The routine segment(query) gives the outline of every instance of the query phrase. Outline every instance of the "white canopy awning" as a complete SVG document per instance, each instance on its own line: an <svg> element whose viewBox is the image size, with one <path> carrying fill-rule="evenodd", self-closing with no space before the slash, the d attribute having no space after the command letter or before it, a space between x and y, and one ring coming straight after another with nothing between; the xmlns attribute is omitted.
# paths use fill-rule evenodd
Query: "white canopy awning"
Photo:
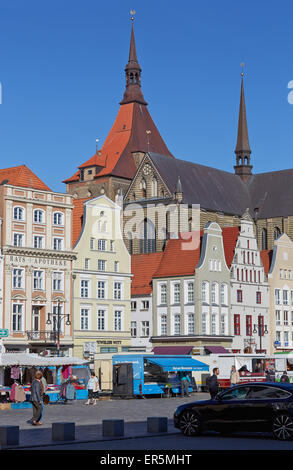
<svg viewBox="0 0 293 470"><path fill-rule="evenodd" d="M49 366L76 365L84 365L90 362L76 357L52 357L40 356L36 354L28 353L2 353L0 356L0 367L17 365L20 366Z"/></svg>

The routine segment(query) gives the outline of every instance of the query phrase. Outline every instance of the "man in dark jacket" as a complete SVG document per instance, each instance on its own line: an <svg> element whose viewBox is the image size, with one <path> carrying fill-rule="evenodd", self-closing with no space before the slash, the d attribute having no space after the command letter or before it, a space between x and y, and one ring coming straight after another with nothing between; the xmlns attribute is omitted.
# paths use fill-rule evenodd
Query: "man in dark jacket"
<svg viewBox="0 0 293 470"><path fill-rule="evenodd" d="M284 371L280 379L280 382L285 382L290 383L289 376L288 378L287 371Z"/></svg>
<svg viewBox="0 0 293 470"><path fill-rule="evenodd" d="M214 368L213 371L213 375L207 378L207 386L212 400L218 394L219 388L219 383L217 377L219 374L219 370L218 368Z"/></svg>
<svg viewBox="0 0 293 470"><path fill-rule="evenodd" d="M41 382L42 374L40 371L37 371L35 375L35 379L33 381L31 385L31 394L30 401L32 402L33 412L32 424L34 425L38 425L42 424L40 421L43 407L42 406L42 386Z"/></svg>

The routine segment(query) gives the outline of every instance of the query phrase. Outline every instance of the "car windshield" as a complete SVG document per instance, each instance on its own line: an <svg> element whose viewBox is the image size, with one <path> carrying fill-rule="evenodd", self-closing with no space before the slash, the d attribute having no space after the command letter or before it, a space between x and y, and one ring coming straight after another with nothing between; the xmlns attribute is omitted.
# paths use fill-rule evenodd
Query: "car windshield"
<svg viewBox="0 0 293 470"><path fill-rule="evenodd" d="M250 389L249 387L235 387L224 393L220 395L221 399L224 400L230 400L245 399Z"/></svg>

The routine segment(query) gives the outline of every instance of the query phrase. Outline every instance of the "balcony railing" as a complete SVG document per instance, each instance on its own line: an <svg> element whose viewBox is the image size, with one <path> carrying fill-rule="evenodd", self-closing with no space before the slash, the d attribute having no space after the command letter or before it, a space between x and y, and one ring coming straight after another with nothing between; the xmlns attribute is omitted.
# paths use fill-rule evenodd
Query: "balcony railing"
<svg viewBox="0 0 293 470"><path fill-rule="evenodd" d="M33 341L52 342L56 342L57 338L57 332L51 331L26 331L28 339L28 341Z"/></svg>

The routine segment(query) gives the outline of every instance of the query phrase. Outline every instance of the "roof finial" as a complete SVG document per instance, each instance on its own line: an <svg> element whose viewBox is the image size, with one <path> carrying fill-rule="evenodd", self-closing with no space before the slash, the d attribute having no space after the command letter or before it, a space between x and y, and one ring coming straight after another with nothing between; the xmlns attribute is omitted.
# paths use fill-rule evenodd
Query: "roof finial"
<svg viewBox="0 0 293 470"><path fill-rule="evenodd" d="M134 20L134 15L136 14L135 10L130 10L131 17L130 18L133 23Z"/></svg>
<svg viewBox="0 0 293 470"><path fill-rule="evenodd" d="M243 63L240 64L242 68L241 77L245 76L244 75L244 69L245 63L241 62Z"/></svg>

